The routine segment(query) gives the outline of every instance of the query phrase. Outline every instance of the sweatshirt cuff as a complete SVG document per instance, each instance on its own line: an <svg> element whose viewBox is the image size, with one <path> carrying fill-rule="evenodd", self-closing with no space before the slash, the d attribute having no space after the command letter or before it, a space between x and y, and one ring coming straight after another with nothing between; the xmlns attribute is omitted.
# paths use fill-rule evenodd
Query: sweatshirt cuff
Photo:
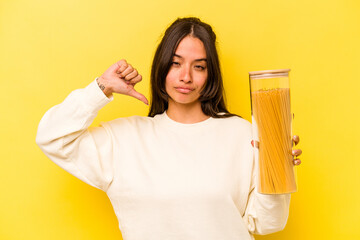
<svg viewBox="0 0 360 240"><path fill-rule="evenodd" d="M98 112L100 109L113 100L113 96L107 97L99 87L97 83L96 79L88 85L85 89L85 94L84 101L86 106L89 106L91 112Z"/></svg>

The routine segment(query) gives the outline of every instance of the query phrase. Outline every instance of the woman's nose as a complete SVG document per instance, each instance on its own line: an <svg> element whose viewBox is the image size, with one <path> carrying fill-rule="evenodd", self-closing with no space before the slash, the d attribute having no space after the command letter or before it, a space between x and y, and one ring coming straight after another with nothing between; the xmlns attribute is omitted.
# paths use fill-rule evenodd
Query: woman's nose
<svg viewBox="0 0 360 240"><path fill-rule="evenodd" d="M180 80L186 83L190 82L192 81L191 70L189 66L184 66L181 71Z"/></svg>

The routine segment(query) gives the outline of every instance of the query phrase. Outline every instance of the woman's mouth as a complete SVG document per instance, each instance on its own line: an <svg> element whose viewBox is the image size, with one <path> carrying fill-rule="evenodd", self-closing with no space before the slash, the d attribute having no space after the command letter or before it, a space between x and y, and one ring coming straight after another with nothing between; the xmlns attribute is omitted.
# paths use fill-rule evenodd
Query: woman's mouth
<svg viewBox="0 0 360 240"><path fill-rule="evenodd" d="M175 87L176 90L181 93L188 93L194 90L195 89L189 88Z"/></svg>

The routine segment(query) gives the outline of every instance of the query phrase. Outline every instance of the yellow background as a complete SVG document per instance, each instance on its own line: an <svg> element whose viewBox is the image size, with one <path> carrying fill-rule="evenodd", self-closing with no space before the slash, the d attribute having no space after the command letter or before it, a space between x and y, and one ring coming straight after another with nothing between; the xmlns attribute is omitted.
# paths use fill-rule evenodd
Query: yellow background
<svg viewBox="0 0 360 240"><path fill-rule="evenodd" d="M260 239L360 239L359 217L360 207L359 115L360 59L360 3L356 0L269 0L211 1L207 0L159 1L106 1L70 0L53 1L43 0L0 0L0 86L1 126L0 139L1 153L0 239L12 240L29 239L121 239L117 221L109 201L104 193L83 183L48 160L35 143L37 126L43 114L52 106L61 102L72 90L86 86L116 61L125 58L141 72L144 80L136 88L149 98L149 78L151 61L156 47L166 27L179 16L197 16L212 25L217 35L229 110L251 120L248 75L249 71L284 68L290 68L292 107L295 114L294 131L301 139L299 147L303 150L302 163L297 169L298 181L298 192L292 195L290 214L285 231L255 238ZM148 107L136 99L124 96L116 96L114 101L101 110L94 123L131 115L147 115Z"/></svg>

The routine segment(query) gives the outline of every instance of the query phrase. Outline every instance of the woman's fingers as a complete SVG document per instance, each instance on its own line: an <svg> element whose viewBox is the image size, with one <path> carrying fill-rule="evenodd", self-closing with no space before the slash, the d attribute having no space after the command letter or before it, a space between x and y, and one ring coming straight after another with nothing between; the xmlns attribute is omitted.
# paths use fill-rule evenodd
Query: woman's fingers
<svg viewBox="0 0 360 240"><path fill-rule="evenodd" d="M134 97L139 100L143 102L147 105L148 105L148 101L146 97L142 94L138 92L137 92L133 87L131 91L129 91L128 95Z"/></svg>
<svg viewBox="0 0 360 240"><path fill-rule="evenodd" d="M125 79L127 75L128 75L134 71L134 69L129 63L125 70L121 71L120 76L120 77Z"/></svg>
<svg viewBox="0 0 360 240"><path fill-rule="evenodd" d="M300 156L302 154L302 150L300 149L293 149L292 151L292 155L294 156L293 160L293 164L295 165L299 165L301 164L301 160L296 157ZM293 143L293 147L294 145L295 143L295 146L299 143L300 139L298 135L294 135L292 139Z"/></svg>
<svg viewBox="0 0 360 240"><path fill-rule="evenodd" d="M294 156L293 160L293 164L295 165L299 165L301 164L301 160L296 157L300 156L302 154L302 150L300 149L293 149L292 151L292 155Z"/></svg>
<svg viewBox="0 0 360 240"><path fill-rule="evenodd" d="M141 81L142 80L142 76L141 75L137 75L137 76L129 81L130 84L134 85Z"/></svg>
<svg viewBox="0 0 360 240"><path fill-rule="evenodd" d="M120 78L122 78L127 84L131 84L134 85L142 80L142 76L140 75L136 69L134 69L131 65L127 65L129 66L121 73L120 74Z"/></svg>
<svg viewBox="0 0 360 240"><path fill-rule="evenodd" d="M122 73L128 66L127 62L125 62L127 61L123 59L119 61L115 64L118 66L117 71L118 74Z"/></svg>
<svg viewBox="0 0 360 240"><path fill-rule="evenodd" d="M293 162L294 165L300 165L301 164L301 160L299 159L294 159Z"/></svg>
<svg viewBox="0 0 360 240"><path fill-rule="evenodd" d="M134 69L134 70L125 76L124 79L128 81L132 80L134 78L139 75L136 69Z"/></svg>
<svg viewBox="0 0 360 240"><path fill-rule="evenodd" d="M293 149L292 151L292 155L295 156L300 156L302 154L302 150L300 149Z"/></svg>
<svg viewBox="0 0 360 240"><path fill-rule="evenodd" d="M295 135L294 135L292 139L293 141L294 144L295 142L295 147L299 142L300 141L299 136Z"/></svg>
<svg viewBox="0 0 360 240"><path fill-rule="evenodd" d="M119 73L125 69L126 69L127 65L126 59L125 61L124 59L117 62L112 65L105 71L103 75L108 78L113 76L115 74Z"/></svg>
<svg viewBox="0 0 360 240"><path fill-rule="evenodd" d="M294 135L292 139L296 146L299 142L300 140L300 139L298 135Z"/></svg>
<svg viewBox="0 0 360 240"><path fill-rule="evenodd" d="M136 98L148 105L148 101L144 95L138 92L134 88L135 84L141 81L142 77L136 69L135 69L123 59L114 64L108 69L104 73L99 79L98 84L104 85L103 92L108 96L112 94L112 93L116 93L128 95Z"/></svg>

